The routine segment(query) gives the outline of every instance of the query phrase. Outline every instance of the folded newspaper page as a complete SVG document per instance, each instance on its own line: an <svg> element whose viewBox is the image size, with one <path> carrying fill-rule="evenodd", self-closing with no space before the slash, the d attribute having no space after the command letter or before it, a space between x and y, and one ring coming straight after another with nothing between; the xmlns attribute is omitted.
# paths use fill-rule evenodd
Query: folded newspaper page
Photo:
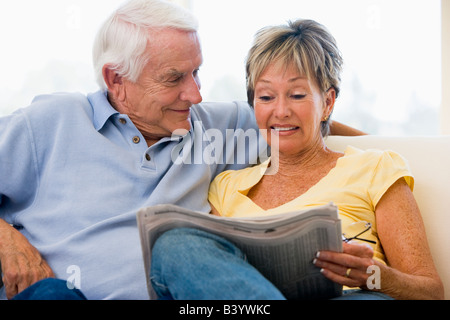
<svg viewBox="0 0 450 320"><path fill-rule="evenodd" d="M142 247L148 287L151 299L157 298L150 281L151 252L153 245L159 236L170 229L179 228L194 228L204 230L226 238L232 242L246 254L248 261L278 288L288 300L303 300L328 299L342 294L342 286L334 283L324 277L312 262L318 250L326 250L342 252L342 239L341 224L338 214L338 208L331 202L329 205L274 216L253 218L226 218L193 211L172 205L161 205L142 209L138 212L137 217Z"/></svg>

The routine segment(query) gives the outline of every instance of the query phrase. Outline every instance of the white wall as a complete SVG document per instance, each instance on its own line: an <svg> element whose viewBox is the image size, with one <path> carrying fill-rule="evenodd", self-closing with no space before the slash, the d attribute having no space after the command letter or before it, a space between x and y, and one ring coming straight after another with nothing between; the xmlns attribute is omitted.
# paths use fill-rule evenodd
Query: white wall
<svg viewBox="0 0 450 320"><path fill-rule="evenodd" d="M442 91L441 114L440 118L441 128L441 134L450 134L450 0L441 0L442 12Z"/></svg>

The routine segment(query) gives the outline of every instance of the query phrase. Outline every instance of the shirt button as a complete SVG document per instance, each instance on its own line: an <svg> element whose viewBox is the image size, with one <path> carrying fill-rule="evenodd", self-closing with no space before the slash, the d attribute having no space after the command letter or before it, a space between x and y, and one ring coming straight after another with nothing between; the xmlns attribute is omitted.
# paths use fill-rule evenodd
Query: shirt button
<svg viewBox="0 0 450 320"><path fill-rule="evenodd" d="M126 124L127 123L126 119L122 118L119 119L119 120L121 124Z"/></svg>
<svg viewBox="0 0 450 320"><path fill-rule="evenodd" d="M151 161L151 158L149 154L145 154L147 155L145 156L147 161Z"/></svg>
<svg viewBox="0 0 450 320"><path fill-rule="evenodd" d="M138 144L140 142L140 138L137 136L136 135L133 139L133 143Z"/></svg>

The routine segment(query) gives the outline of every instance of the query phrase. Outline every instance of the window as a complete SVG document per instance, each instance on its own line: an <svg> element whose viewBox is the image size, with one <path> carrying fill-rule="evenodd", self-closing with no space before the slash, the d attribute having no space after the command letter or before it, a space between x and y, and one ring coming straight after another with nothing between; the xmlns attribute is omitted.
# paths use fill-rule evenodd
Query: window
<svg viewBox="0 0 450 320"><path fill-rule="evenodd" d="M201 74L204 100L246 100L244 59L257 30L267 25L280 24L299 18L313 19L325 25L335 37L345 59L341 96L337 101L333 118L373 134L394 135L439 134L439 115L441 99L441 0L315 0L243 0L212 1L208 0L191 0L193 11L199 19L205 62Z"/></svg>
<svg viewBox="0 0 450 320"><path fill-rule="evenodd" d="M341 96L337 101L333 118L337 120L374 134L396 135L439 134L439 110L441 102L441 0L262 0L173 0L188 6L198 18L205 62L201 70L202 92L205 101L246 100L245 83L245 57L257 30L267 25L280 24L299 18L313 19L325 25L336 38L345 60ZM3 48L0 52L3 70L0 86L0 115L7 114L20 107L27 106L35 95L60 91L79 91L85 93L97 90L92 69L91 50L94 37L100 25L106 18L123 0L19 0L0 3L0 24Z"/></svg>
<svg viewBox="0 0 450 320"><path fill-rule="evenodd" d="M102 23L123 0L97 0L93 1L83 0L17 0L0 2L0 30L2 42L2 49L0 53L3 75L0 80L0 115L10 114L15 109L29 105L33 97L37 95L55 92L79 91L85 93L98 90L92 69L92 46L96 32Z"/></svg>

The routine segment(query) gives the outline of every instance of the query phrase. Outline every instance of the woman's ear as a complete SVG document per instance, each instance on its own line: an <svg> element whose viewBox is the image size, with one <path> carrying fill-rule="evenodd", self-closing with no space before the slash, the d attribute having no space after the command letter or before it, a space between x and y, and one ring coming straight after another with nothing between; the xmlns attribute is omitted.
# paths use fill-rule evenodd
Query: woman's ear
<svg viewBox="0 0 450 320"><path fill-rule="evenodd" d="M325 93L324 102L325 106L324 107L324 113L323 118L328 120L331 115L333 111L336 99L336 91L334 87L332 87Z"/></svg>
<svg viewBox="0 0 450 320"><path fill-rule="evenodd" d="M107 64L103 67L102 71L104 80L106 85L108 89L109 94L113 96L114 100L123 101L125 98L125 93L124 78L117 73L112 66Z"/></svg>

